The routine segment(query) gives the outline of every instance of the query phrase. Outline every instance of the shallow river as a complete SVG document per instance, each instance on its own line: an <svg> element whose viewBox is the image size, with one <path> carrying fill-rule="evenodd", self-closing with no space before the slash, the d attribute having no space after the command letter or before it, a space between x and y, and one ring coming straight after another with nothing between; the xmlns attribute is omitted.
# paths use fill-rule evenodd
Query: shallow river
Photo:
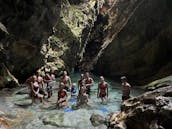
<svg viewBox="0 0 172 129"><path fill-rule="evenodd" d="M101 104L101 100L97 98L97 90L98 80L99 80L97 76L93 76L94 80L94 86L92 87L91 98L90 103L91 101L92 106L76 110L71 110L70 106L75 105L75 102L69 102L69 108L59 110L55 108L57 97L57 90L58 82L55 88L54 86L54 93L52 98L43 105L38 102L37 103L37 104L30 105L30 100L27 93L27 88L9 90L7 89L0 92L0 111L2 111L6 113L8 118L12 120L11 125L12 128L19 129L74 129L105 129L106 127L102 125L103 126L97 127L93 127L90 122L89 119L92 113L97 113L101 115L106 115L111 112L117 112L120 110L121 100L121 86L120 84L108 79L106 79L109 85L109 99L107 104ZM137 88L133 86L131 92L131 96L137 96L143 93L143 89ZM77 81L80 77L79 73L75 73L71 75L72 81L73 82L77 82Z"/></svg>

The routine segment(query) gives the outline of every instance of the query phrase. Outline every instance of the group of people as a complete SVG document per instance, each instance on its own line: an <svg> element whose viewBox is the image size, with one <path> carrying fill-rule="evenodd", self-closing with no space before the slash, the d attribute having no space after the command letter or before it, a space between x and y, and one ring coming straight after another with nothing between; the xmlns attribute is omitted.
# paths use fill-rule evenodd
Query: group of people
<svg viewBox="0 0 172 129"><path fill-rule="evenodd" d="M52 83L55 83L56 81L55 75L51 72L53 71L47 71L45 72L45 76L41 76L41 70L39 70L35 73L37 74L34 74L26 80L26 82L28 85L30 96L32 99L32 103L36 102L35 101L35 98L39 98L42 103L44 103L44 99L46 98L46 95L48 100L52 95L53 94L52 87ZM46 88L43 87L46 85Z"/></svg>
<svg viewBox="0 0 172 129"><path fill-rule="evenodd" d="M66 71L64 71L62 76L60 77L59 84L59 88L57 94L57 107L64 107L68 101L68 98L69 94L70 94L72 98L77 98L77 104L80 105L88 103L88 101L91 96L91 88L94 84L94 80L93 79L87 71L85 74L80 74L80 78L77 83L72 83L70 76L68 76ZM56 80L55 76L51 70L47 71L45 71L45 75L43 76L41 76L41 70L38 70L36 74L32 75L29 79L28 77L27 81L26 81L29 87L30 95L30 96L32 99L32 103L34 103L36 98L40 99L40 100L43 104L45 101L45 99L50 99L53 94L53 84L57 83L56 82ZM105 80L103 76L100 76L99 83L98 82L97 98L100 98L102 101L103 102L108 100L108 84ZM127 79L124 75L122 78L121 76L122 86L122 100L125 100L129 98L130 96L130 90L131 86L130 85L127 81ZM46 89L45 87L46 84Z"/></svg>

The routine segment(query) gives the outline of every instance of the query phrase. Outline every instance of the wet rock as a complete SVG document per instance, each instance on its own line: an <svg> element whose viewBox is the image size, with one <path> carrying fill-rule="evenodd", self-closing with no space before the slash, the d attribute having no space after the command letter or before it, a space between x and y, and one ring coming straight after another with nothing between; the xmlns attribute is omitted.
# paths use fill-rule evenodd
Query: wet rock
<svg viewBox="0 0 172 129"><path fill-rule="evenodd" d="M91 112L89 110L83 109L77 109L79 110L70 111L72 112L57 113L53 114L44 116L43 115L42 120L45 125L49 125L56 126L58 128L67 128L71 129L76 128L81 129L85 128L84 129L90 128L91 129L103 129L106 127L103 125L99 125L99 126L94 128L91 124L89 120L91 115Z"/></svg>
<svg viewBox="0 0 172 129"><path fill-rule="evenodd" d="M168 83L168 85L161 87L159 87L154 90L147 92L140 96L135 98L131 98L128 100L124 101L124 102L121 109L121 113L118 114L111 117L109 126L113 128L112 129L120 128L125 129L129 128L132 129L164 129L162 128L168 129L172 126L171 122L172 120L172 116L170 115L172 112L172 98L168 96L166 96L166 93L171 93L172 89L172 83ZM162 79L161 82L157 81L159 85L163 84L167 84L166 79ZM153 83L155 84L151 86L156 86L157 83ZM122 126L121 124L122 122Z"/></svg>
<svg viewBox="0 0 172 129"><path fill-rule="evenodd" d="M42 129L58 129L54 126L48 125L44 125L42 121L39 119L35 119L29 123L25 128L28 129L39 129L37 128Z"/></svg>
<svg viewBox="0 0 172 129"><path fill-rule="evenodd" d="M116 125L115 124L113 128L116 129L126 129L127 128L124 122L120 122L120 123Z"/></svg>
<svg viewBox="0 0 172 129"><path fill-rule="evenodd" d="M98 114L92 114L90 118L90 120L93 126L98 126L105 123L105 118L102 116Z"/></svg>
<svg viewBox="0 0 172 129"><path fill-rule="evenodd" d="M5 65L1 63L0 66L0 88L9 87L19 87L20 85L18 82L18 81L10 72Z"/></svg>
<svg viewBox="0 0 172 129"><path fill-rule="evenodd" d="M27 86L26 88L22 88L16 91L14 94L18 94L21 95L25 94L29 94L29 91Z"/></svg>
<svg viewBox="0 0 172 129"><path fill-rule="evenodd" d="M145 86L146 90L148 90L149 91L154 90L161 87L165 87L171 84L169 83L172 83L172 76L167 76L169 77L165 77L165 78L154 81Z"/></svg>
<svg viewBox="0 0 172 129"><path fill-rule="evenodd" d="M0 128L3 129L9 129L10 127L9 121L7 119L3 118L0 117Z"/></svg>
<svg viewBox="0 0 172 129"><path fill-rule="evenodd" d="M17 101L16 100L15 105L25 107L30 106L32 104L32 100L30 99L24 99L26 100Z"/></svg>

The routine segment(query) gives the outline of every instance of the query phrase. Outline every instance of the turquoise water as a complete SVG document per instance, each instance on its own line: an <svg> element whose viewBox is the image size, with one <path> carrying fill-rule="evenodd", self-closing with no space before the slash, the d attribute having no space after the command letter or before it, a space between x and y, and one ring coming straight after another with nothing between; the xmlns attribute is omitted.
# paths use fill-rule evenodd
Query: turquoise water
<svg viewBox="0 0 172 129"><path fill-rule="evenodd" d="M109 96L108 103L106 104L101 104L101 99L97 99L97 90L99 78L100 77L93 75L90 76L93 77L94 81L94 85L91 89L91 96L90 103L88 103L92 106L86 107L82 107L82 109L77 109L75 110L70 107L76 105L76 101L71 101L69 97L69 105L70 106L65 109L58 109L54 107L56 107L58 86L58 82L59 78L57 78L57 83L53 91L53 95L49 101L46 101L46 104L44 105L40 103L39 102L32 105L24 106L18 106L14 104L20 102L22 103L25 102L29 99L30 99L27 93L19 94L15 94L17 90L26 89L28 89L24 87L20 89L19 88L11 90L8 89L3 91L0 91L0 111L2 111L14 117L10 118L10 119L14 119L16 121L20 121L16 124L15 122L12 127L16 129L55 129L59 126L59 129L74 129L72 126L74 121L76 127L75 129L106 129L106 127L102 125L101 127L94 127L91 125L90 118L91 114L94 113L106 116L108 113L113 112L117 112L120 110L121 100L121 84L109 79L105 78L109 86ZM137 88L133 86L131 90L131 96L137 96L144 92L141 88ZM70 75L72 80L72 83L77 83L80 77L80 73L75 73ZM43 123L44 118L46 118L50 119L50 123L48 125ZM58 115L62 115L64 119L59 123L59 119ZM53 124L57 122L57 127ZM72 128L67 128L70 126Z"/></svg>
<svg viewBox="0 0 172 129"><path fill-rule="evenodd" d="M109 95L108 102L105 106L105 104L101 104L101 99L98 99L97 96L97 91L99 79L99 77L95 75L91 75L91 76L94 80L94 85L91 89L91 100L96 106L94 107L98 109L106 108L107 110L107 112L115 112L120 110L120 106L122 102L121 99L122 95L121 88L121 83L113 82L115 81L105 78L105 81L107 81L109 88L108 86L109 91ZM143 93L143 90L141 88L135 87L133 86L131 90L131 96L137 96ZM72 82L73 82L77 83L79 78L80 78L80 74L78 73L73 73L71 76Z"/></svg>

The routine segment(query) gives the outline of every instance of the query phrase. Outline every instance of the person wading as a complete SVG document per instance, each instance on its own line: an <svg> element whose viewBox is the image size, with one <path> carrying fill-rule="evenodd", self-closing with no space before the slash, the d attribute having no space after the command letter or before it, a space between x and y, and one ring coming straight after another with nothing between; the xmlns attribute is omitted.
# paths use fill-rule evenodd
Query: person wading
<svg viewBox="0 0 172 129"><path fill-rule="evenodd" d="M47 85L46 89L48 94L47 100L48 99L52 96L53 93L52 88L53 87L49 84L52 82L52 78L50 74L50 72L46 71L45 78L44 76L44 81Z"/></svg>
<svg viewBox="0 0 172 129"><path fill-rule="evenodd" d="M98 85L97 97L100 98L101 98L103 104L104 100L106 100L107 102L108 96L108 85L103 76L100 76L100 81Z"/></svg>
<svg viewBox="0 0 172 129"><path fill-rule="evenodd" d="M93 86L94 82L94 81L90 76L88 72L86 72L85 75L84 84L86 88L86 95L87 93L90 98L91 87Z"/></svg>
<svg viewBox="0 0 172 129"><path fill-rule="evenodd" d="M59 86L60 89L59 89L58 93L57 106L59 108L65 107L67 102L67 96L68 98L67 91L63 88L65 88L65 86L63 82L61 82Z"/></svg>
<svg viewBox="0 0 172 129"><path fill-rule="evenodd" d="M67 75L67 71L64 71L63 75L60 79L60 83L63 82L65 86L64 88L66 91L70 91L71 82L71 78Z"/></svg>
<svg viewBox="0 0 172 129"><path fill-rule="evenodd" d="M44 95L44 99L47 94L44 89L44 81L42 76L41 75L41 70L39 68L37 71L37 81L39 85L39 89L40 91L39 92Z"/></svg>
<svg viewBox="0 0 172 129"><path fill-rule="evenodd" d="M122 99L123 101L130 98L130 94L131 86L127 81L127 78L124 76L121 77L122 87Z"/></svg>
<svg viewBox="0 0 172 129"><path fill-rule="evenodd" d="M83 87L84 79L84 74L82 74L81 73L80 78L78 82L78 89L79 91L82 85Z"/></svg>
<svg viewBox="0 0 172 129"><path fill-rule="evenodd" d="M32 91L32 103L35 102L35 98L41 99L40 100L40 102L44 104L43 95L41 94L40 93L39 85L37 81L37 78L34 74L33 78L33 82L31 83Z"/></svg>

